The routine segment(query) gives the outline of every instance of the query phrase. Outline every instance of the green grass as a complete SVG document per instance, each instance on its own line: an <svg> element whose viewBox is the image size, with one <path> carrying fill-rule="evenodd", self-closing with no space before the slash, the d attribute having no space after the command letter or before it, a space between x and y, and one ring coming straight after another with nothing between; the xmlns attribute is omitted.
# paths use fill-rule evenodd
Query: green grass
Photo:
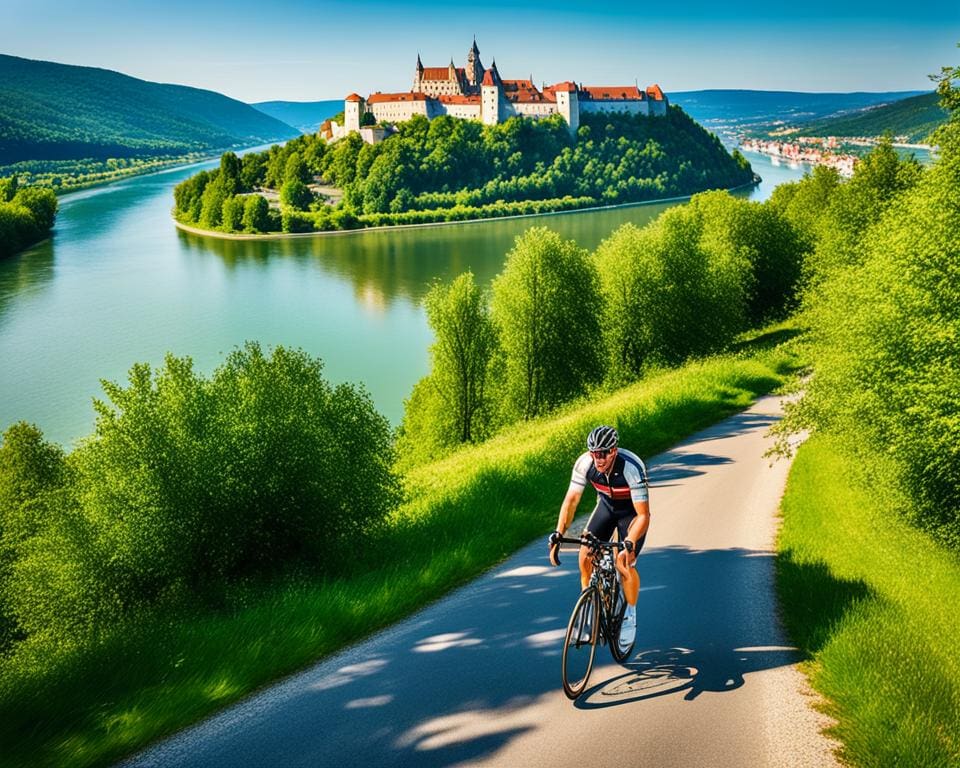
<svg viewBox="0 0 960 768"><path fill-rule="evenodd" d="M40 639L24 648L0 670L0 761L5 765L94 765L114 761L243 697L257 689L395 621L484 571L532 540L552 530L573 461L589 428L600 422L616 423L624 443L647 457L668 447L683 437L747 406L758 396L776 387L798 364L793 354L778 343L795 331L782 327L743 342L739 351L665 372L598 400L570 407L558 415L524 424L485 444L458 451L441 461L414 470L407 479L410 500L390 518L388 536L365 549L366 574L320 582L306 578L235 589L223 597L222 611L158 612L123 627L94 647L51 648Z"/></svg>
<svg viewBox="0 0 960 768"><path fill-rule="evenodd" d="M896 506L902 503L895 488L867 484L857 462L828 438L816 436L801 447L794 462L782 506L784 521L779 540L778 585L788 631L808 657L805 668L815 688L826 697L825 711L837 721L831 733L842 742L841 758L855 766L960 766L960 615L960 559L906 523Z"/></svg>

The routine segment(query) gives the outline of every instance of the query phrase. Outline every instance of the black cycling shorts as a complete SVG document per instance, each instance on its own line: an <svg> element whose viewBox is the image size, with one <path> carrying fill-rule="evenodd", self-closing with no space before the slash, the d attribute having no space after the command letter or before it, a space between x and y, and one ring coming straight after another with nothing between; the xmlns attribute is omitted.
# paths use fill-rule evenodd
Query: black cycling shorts
<svg viewBox="0 0 960 768"><path fill-rule="evenodd" d="M610 541L614 530L618 531L618 540L623 541L627 536L630 525L636 517L635 509L614 510L602 503L598 502L587 523L586 529L602 541ZM639 555L645 541L646 533L635 543L634 552Z"/></svg>

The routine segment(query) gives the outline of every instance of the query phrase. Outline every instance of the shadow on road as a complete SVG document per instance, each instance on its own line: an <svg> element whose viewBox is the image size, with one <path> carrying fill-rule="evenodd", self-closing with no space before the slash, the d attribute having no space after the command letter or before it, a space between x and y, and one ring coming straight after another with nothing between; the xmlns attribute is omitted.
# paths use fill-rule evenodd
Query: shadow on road
<svg viewBox="0 0 960 768"><path fill-rule="evenodd" d="M199 737L178 764L203 765L450 765L494 755L517 737L541 728L542 704L568 706L560 687L560 654L567 618L580 588L572 551L557 570L531 549L520 561L530 563L488 576L391 630L247 702L248 715L232 715L232 726L213 724L212 733L229 731L230 739ZM615 706L636 707L638 717L661 696L685 700L726 693L750 684L750 674L795 662L800 654L783 646L774 615L772 554L741 549L699 551L680 547L645 550L638 563L642 579L637 644L627 664L615 665L605 647L599 649L590 689L574 706L586 709Z"/></svg>

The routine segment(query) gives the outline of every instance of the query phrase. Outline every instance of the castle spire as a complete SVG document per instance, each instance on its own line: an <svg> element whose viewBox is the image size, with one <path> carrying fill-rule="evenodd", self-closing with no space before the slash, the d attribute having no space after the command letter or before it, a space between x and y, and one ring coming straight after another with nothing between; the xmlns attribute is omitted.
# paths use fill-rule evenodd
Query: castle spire
<svg viewBox="0 0 960 768"><path fill-rule="evenodd" d="M417 57L416 70L421 73L423 72L424 68L421 59L420 54L418 51Z"/></svg>

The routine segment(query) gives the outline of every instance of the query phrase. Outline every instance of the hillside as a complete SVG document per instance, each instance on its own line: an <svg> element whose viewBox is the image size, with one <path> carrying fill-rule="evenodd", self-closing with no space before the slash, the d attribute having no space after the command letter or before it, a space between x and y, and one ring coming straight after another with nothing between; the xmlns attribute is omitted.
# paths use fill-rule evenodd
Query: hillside
<svg viewBox="0 0 960 768"><path fill-rule="evenodd" d="M309 102L271 101L250 104L256 109L274 118L294 127L302 133L309 133L317 131L322 122L344 109L343 99Z"/></svg>
<svg viewBox="0 0 960 768"><path fill-rule="evenodd" d="M179 154L290 138L298 134L294 128L243 103L214 92L189 87L148 82L108 70L60 64L0 55L0 166L27 160L61 160Z"/></svg>
<svg viewBox="0 0 960 768"><path fill-rule="evenodd" d="M903 137L910 142L924 142L933 130L946 122L948 114L939 104L937 94L932 92L893 102L863 109L852 113L816 120L802 122L794 127L791 133L816 136L857 137L877 137L888 132L895 137Z"/></svg>
<svg viewBox="0 0 960 768"><path fill-rule="evenodd" d="M764 134L784 125L815 120L901 100L922 93L918 91L892 92L811 93L783 91L722 90L705 90L669 93L672 103L679 105L696 120L733 145L744 132Z"/></svg>

